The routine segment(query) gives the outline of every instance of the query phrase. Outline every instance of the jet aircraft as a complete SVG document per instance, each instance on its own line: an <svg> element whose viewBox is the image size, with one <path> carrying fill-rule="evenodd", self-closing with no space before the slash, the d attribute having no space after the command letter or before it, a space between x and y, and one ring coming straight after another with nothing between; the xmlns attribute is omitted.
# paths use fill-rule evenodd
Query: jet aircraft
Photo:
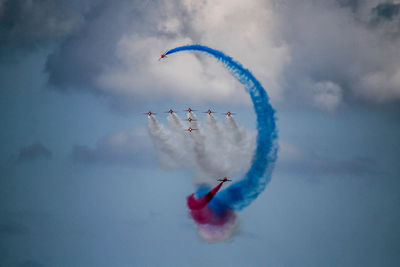
<svg viewBox="0 0 400 267"><path fill-rule="evenodd" d="M190 127L184 131L187 131L192 132L193 130L197 130L199 129L195 129Z"/></svg>
<svg viewBox="0 0 400 267"><path fill-rule="evenodd" d="M170 109L167 111L163 113L170 113L171 114L175 112L176 114L176 112L171 109Z"/></svg>
<svg viewBox="0 0 400 267"><path fill-rule="evenodd" d="M223 114L229 116L237 114L235 113L231 113L229 110L227 113L223 113Z"/></svg>
<svg viewBox="0 0 400 267"><path fill-rule="evenodd" d="M167 51L163 53L163 55L162 53L159 59L157 60L159 61L164 58L167 58L166 54L167 52Z"/></svg>
<svg viewBox="0 0 400 267"><path fill-rule="evenodd" d="M213 113L215 113L215 112L209 109L206 111L202 113L206 113L210 115Z"/></svg>
<svg viewBox="0 0 400 267"><path fill-rule="evenodd" d="M197 111L195 110L193 110L190 108L187 109L183 111L186 111L190 113L193 111Z"/></svg>
<svg viewBox="0 0 400 267"><path fill-rule="evenodd" d="M216 181L220 181L224 183L224 182L233 181L231 180L226 177L222 178L224 179L219 179Z"/></svg>
<svg viewBox="0 0 400 267"><path fill-rule="evenodd" d="M150 111L146 112L148 113L142 113L149 116L155 115L153 114L157 114Z"/></svg>

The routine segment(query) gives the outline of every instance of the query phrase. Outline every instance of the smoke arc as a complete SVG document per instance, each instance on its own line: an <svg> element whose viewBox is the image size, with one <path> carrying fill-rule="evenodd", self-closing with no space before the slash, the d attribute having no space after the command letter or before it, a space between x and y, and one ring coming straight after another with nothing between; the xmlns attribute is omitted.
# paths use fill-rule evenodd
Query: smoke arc
<svg viewBox="0 0 400 267"><path fill-rule="evenodd" d="M206 194L205 195L198 198L196 198L195 193L194 193L187 197L187 203L188 207L192 210L198 210L203 208L210 202L220 189L223 183L224 182L220 182L216 187L211 190Z"/></svg>
<svg viewBox="0 0 400 267"><path fill-rule="evenodd" d="M249 205L252 201L256 199L270 181L273 168L277 158L277 133L275 119L275 112L269 102L269 98L265 90L261 84L248 69L244 68L241 64L222 52L202 45L187 45L174 48L168 51L165 55L169 55L175 53L185 51L197 51L204 52L214 57L224 65L234 78L238 80L249 94L251 98L257 118L257 131L256 148L253 156L251 165L244 177L219 193L210 201L209 206L216 210L222 210L228 207L234 210L240 210Z"/></svg>

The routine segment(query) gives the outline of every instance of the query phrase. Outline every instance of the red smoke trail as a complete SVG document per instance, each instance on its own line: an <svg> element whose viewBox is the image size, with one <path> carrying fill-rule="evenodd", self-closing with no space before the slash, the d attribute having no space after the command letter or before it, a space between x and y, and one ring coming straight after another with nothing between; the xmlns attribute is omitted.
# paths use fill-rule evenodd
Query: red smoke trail
<svg viewBox="0 0 400 267"><path fill-rule="evenodd" d="M217 211L210 203L218 192L222 186L223 182L221 182L207 193L203 196L196 198L195 193L192 194L187 197L187 204L190 210L190 215L197 225L199 230L199 235L204 239L209 242L218 242L230 238L233 234L236 229L236 214L229 207L225 207L221 209L221 206Z"/></svg>
<svg viewBox="0 0 400 267"><path fill-rule="evenodd" d="M187 197L187 201L188 207L192 210L198 210L203 208L209 203L219 190L221 187L223 183L224 182L220 182L216 187L211 190L205 195L199 198L196 198L194 193Z"/></svg>

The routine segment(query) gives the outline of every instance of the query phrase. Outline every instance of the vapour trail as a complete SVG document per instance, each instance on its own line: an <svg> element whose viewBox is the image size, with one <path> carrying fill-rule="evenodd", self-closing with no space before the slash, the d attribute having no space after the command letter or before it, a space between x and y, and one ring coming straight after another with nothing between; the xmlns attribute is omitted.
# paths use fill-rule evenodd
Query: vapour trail
<svg viewBox="0 0 400 267"><path fill-rule="evenodd" d="M253 132L247 131L243 128L238 125L235 120L232 116L226 116L224 124L225 138L226 146L225 153L227 160L231 166L237 166L236 171L242 173L248 170L250 165L252 156L255 149L255 136Z"/></svg>
<svg viewBox="0 0 400 267"><path fill-rule="evenodd" d="M216 119L213 115L207 115L205 121L205 126L209 133L207 136L209 136L212 141L213 141L215 146L217 146L224 147L226 138L223 130Z"/></svg>
<svg viewBox="0 0 400 267"><path fill-rule="evenodd" d="M241 144L228 141L231 133L227 133L225 127L219 124L215 117L205 116L204 129L193 111L191 114L183 115L197 120L191 122L181 119L178 114L173 113L168 115L167 118L169 128L167 129L157 121L156 117L152 116L148 118L148 129L152 140L159 153L158 158L162 167L169 169L174 169L181 168L194 170L194 181L195 185L214 185L216 179L222 176L229 176L240 171L241 173L248 167L253 149L252 143L246 141ZM195 129L192 133L185 131L189 126Z"/></svg>
<svg viewBox="0 0 400 267"><path fill-rule="evenodd" d="M236 144L231 144L227 143L226 133L220 125L215 117L211 114L212 115L206 115L205 122L205 129L207 133L206 138L208 139L208 143L210 147L215 153L219 157L214 157L213 160L216 161L219 167L224 174L224 176L230 175L232 173L231 162L229 161L229 157L228 153L233 150Z"/></svg>
<svg viewBox="0 0 400 267"><path fill-rule="evenodd" d="M169 156L165 158L163 162L167 162L167 167L177 167L178 163L176 159L180 158L180 151L172 141L172 139L170 135L156 119L152 116L148 116L148 127L151 138L156 147L165 154Z"/></svg>
<svg viewBox="0 0 400 267"><path fill-rule="evenodd" d="M245 140L245 136L232 116L227 116L225 120L225 127L227 132L231 134L229 135L233 138L232 139L231 141L237 144L243 144L244 140Z"/></svg>
<svg viewBox="0 0 400 267"><path fill-rule="evenodd" d="M191 144L188 137L184 132L185 128L181 119L175 113L171 113L167 118L170 130L173 138L180 150L182 155L187 158L189 153L186 152L190 150ZM187 149L184 148L186 147Z"/></svg>
<svg viewBox="0 0 400 267"><path fill-rule="evenodd" d="M182 135L184 128L183 124L180 118L174 113L173 113L168 116L168 121L171 128L172 130L173 128L174 132L178 133Z"/></svg>
<svg viewBox="0 0 400 267"><path fill-rule="evenodd" d="M220 51L201 45L186 45L169 50L166 54L168 55L179 52L192 50L204 52L213 56L222 63L237 80L243 85L245 89L250 95L257 118L257 128L258 132L257 139L257 146L253 156L252 163L244 178L217 194L210 205L214 202L214 206L228 207L239 210L249 205L263 191L270 180L273 167L277 157L277 134L274 116L275 112L269 102L269 98L265 90L259 81L254 77L250 71L234 60Z"/></svg>
<svg viewBox="0 0 400 267"><path fill-rule="evenodd" d="M202 172L197 175L201 175L203 177L197 177L200 182L206 182L208 183L223 175L223 171L216 163L213 159L212 154L207 149L205 137L202 133L197 122L198 121L193 121L193 127L197 127L198 130L193 131L189 133L191 138L194 143L194 152L196 161L198 166L199 166ZM210 175L214 176L216 177L210 177Z"/></svg>

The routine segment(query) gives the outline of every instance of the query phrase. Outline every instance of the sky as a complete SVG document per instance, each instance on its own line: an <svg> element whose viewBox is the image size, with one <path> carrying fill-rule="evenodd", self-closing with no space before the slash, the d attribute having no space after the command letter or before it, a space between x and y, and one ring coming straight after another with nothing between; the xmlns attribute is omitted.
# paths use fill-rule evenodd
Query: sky
<svg viewBox="0 0 400 267"><path fill-rule="evenodd" d="M400 1L308 0L197 1L193 0L128 1L82 0L0 0L0 266L344 266L400 266L400 166L397 161L400 156ZM203 44L223 51L243 64L262 82L276 111L279 149L277 162L265 191L248 207L237 213L239 225L236 233L229 240L213 243L202 240L186 206L186 197L196 190L196 169L165 165L162 153L152 141L147 127L148 119L143 113L151 110L166 130L170 129L165 111L172 107L183 120L187 106L202 112L210 108L218 112L215 116L222 126L226 117L220 113L230 110L236 113L235 120L249 137L249 150L256 131L256 123L250 99L240 84L214 58L195 52L186 52L158 61L159 55L174 47L188 44ZM201 127L205 127L206 114L197 113ZM252 155L242 156L244 163ZM231 179L241 178L233 172Z"/></svg>

